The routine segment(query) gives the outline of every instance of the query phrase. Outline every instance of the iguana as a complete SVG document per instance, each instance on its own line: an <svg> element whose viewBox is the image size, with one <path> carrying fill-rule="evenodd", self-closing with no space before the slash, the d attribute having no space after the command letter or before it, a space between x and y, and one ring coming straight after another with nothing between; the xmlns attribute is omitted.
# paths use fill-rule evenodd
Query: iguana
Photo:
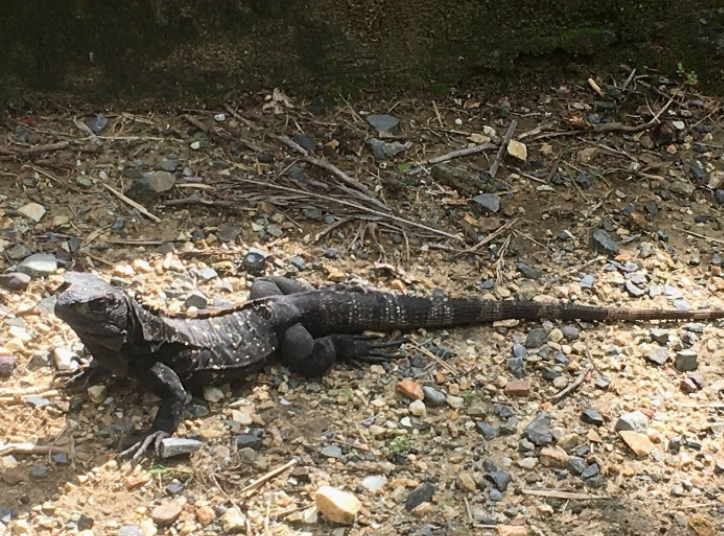
<svg viewBox="0 0 724 536"><path fill-rule="evenodd" d="M279 277L257 278L251 288L250 301L215 313L201 312L194 317L165 315L142 305L119 289L93 276L80 278L57 297L53 312L73 329L93 357L91 365L70 382L92 379L98 372L137 379L141 386L161 397L160 406L151 427L130 442L120 455L136 459L152 445L158 450L161 440L174 433L182 417L187 389L196 390L207 384L233 382L261 369L276 356L291 371L307 377L320 376L337 361L380 361L388 359L387 348L399 346L399 341L380 342L361 334L367 330L380 331L445 328L479 324L508 319L532 320L545 319L597 321L624 321L658 319L710 320L724 318L724 309L689 310L631 309L587 306L573 303L504 300L500 301L475 298L431 298L404 296L378 291L362 292L309 289L299 282Z"/></svg>

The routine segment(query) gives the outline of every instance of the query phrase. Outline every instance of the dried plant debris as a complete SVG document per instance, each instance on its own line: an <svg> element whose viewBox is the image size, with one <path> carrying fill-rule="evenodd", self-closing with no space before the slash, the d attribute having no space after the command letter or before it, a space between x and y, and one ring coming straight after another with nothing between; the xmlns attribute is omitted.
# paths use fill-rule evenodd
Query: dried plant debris
<svg viewBox="0 0 724 536"><path fill-rule="evenodd" d="M307 103L277 89L267 96L248 95L214 108L187 110L182 115L93 109L80 103L9 109L0 141L1 174L0 377L0 534L272 533L277 534L623 534L712 535L724 532L724 329L721 322L646 323L498 322L491 326L413 333L398 361L360 368L336 367L320 381L306 381L273 364L240 384L210 386L188 402L182 425L160 457L134 466L114 460L120 438L150 422L156 402L125 381L103 382L78 393L66 393L56 375L72 375L89 360L85 348L51 312L66 271L99 273L152 307L177 315L244 302L255 276L275 274L358 292L386 291L425 296L475 295L492 299L567 300L593 304L690 308L723 305L724 121L721 102L653 73L626 69L615 75L562 86L540 95L515 95L487 104L475 97L412 100Z"/></svg>

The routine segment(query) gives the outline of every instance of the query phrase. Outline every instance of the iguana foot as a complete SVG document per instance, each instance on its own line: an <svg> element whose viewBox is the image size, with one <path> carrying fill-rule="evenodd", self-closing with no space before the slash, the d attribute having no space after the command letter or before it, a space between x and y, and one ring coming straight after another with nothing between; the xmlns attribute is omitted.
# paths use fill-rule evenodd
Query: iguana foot
<svg viewBox="0 0 724 536"><path fill-rule="evenodd" d="M160 455L160 449L162 440L171 436L166 432L152 429L143 433L139 436L135 435L130 436L123 441L121 448L124 449L116 457L122 459L128 458L132 461L136 461L139 458L152 446L156 456Z"/></svg>
<svg viewBox="0 0 724 536"><path fill-rule="evenodd" d="M63 385L63 389L69 392L78 392L92 385L102 383L112 375L100 366L95 366L91 364L85 368L79 371L59 371L54 374L54 379L64 378L69 377Z"/></svg>
<svg viewBox="0 0 724 536"><path fill-rule="evenodd" d="M379 341L379 337L372 335L331 335L336 351L337 360L355 364L366 363L376 363L387 362L402 357L402 352L390 352L389 349L399 349L401 345L408 341L408 337L403 337L393 340Z"/></svg>

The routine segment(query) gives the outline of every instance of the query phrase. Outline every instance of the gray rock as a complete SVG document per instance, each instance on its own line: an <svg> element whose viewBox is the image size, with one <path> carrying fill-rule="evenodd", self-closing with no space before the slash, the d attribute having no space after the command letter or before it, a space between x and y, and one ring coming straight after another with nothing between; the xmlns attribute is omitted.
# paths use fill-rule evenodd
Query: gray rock
<svg viewBox="0 0 724 536"><path fill-rule="evenodd" d="M214 279L218 277L218 273L213 268L209 267L205 267L193 270L193 273L203 280L208 281Z"/></svg>
<svg viewBox="0 0 724 536"><path fill-rule="evenodd" d="M229 226L220 230L218 237L221 242L226 243L234 241L240 235L241 231L241 226Z"/></svg>
<svg viewBox="0 0 724 536"><path fill-rule="evenodd" d="M429 386L423 386L423 390L425 397L424 401L426 405L433 407L438 407L442 406L446 404L446 398L445 394Z"/></svg>
<svg viewBox="0 0 724 536"><path fill-rule="evenodd" d="M599 474L600 470L598 463L592 463L583 470L580 475L582 479L586 480L594 477Z"/></svg>
<svg viewBox="0 0 724 536"><path fill-rule="evenodd" d="M669 340L669 334L668 330L660 329L656 328L651 330L650 335L653 341L657 342L659 344L664 345L668 344Z"/></svg>
<svg viewBox="0 0 724 536"><path fill-rule="evenodd" d="M677 351L674 363L675 368L680 371L685 372L696 370L698 367L698 355L696 351L687 349L685 350Z"/></svg>
<svg viewBox="0 0 724 536"><path fill-rule="evenodd" d="M508 486L512 481L512 476L508 473L504 471L491 471L485 475L485 479L492 483L496 489L502 492L506 491Z"/></svg>
<svg viewBox="0 0 724 536"><path fill-rule="evenodd" d="M94 519L84 514L80 514L80 515L76 523L78 530L83 531L91 529L94 525Z"/></svg>
<svg viewBox="0 0 724 536"><path fill-rule="evenodd" d="M537 414L535 418L526 426L523 432L523 437L527 439L539 447L549 445L553 443L553 437L551 431L551 415L547 412L544 411Z"/></svg>
<svg viewBox="0 0 724 536"><path fill-rule="evenodd" d="M524 345L527 348L537 348L547 343L547 331L543 328L534 328L528 332Z"/></svg>
<svg viewBox="0 0 724 536"><path fill-rule="evenodd" d="M503 497L502 492L494 488L489 490L489 497L492 502L499 502L503 500Z"/></svg>
<svg viewBox="0 0 724 536"><path fill-rule="evenodd" d="M306 261L301 256L297 255L292 257L289 260L290 264L296 268L297 270L302 271L306 269Z"/></svg>
<svg viewBox="0 0 724 536"><path fill-rule="evenodd" d="M0 286L10 290L22 290L26 288L32 279L28 274L19 272L11 272L9 273L0 274Z"/></svg>
<svg viewBox="0 0 724 536"><path fill-rule="evenodd" d="M409 493L405 501L405 506L406 510L410 511L424 502L429 502L432 498L436 490L436 486L426 482Z"/></svg>
<svg viewBox="0 0 724 536"><path fill-rule="evenodd" d="M167 171L155 171L135 181L133 185L124 192L126 196L141 204L146 204L155 199L158 195L171 189L175 184L176 180L174 176Z"/></svg>
<svg viewBox="0 0 724 536"><path fill-rule="evenodd" d="M518 357L507 358L507 368L514 376L518 378L522 378L525 372L525 363L523 359Z"/></svg>
<svg viewBox="0 0 724 536"><path fill-rule="evenodd" d="M393 157L407 150L409 145L397 142L387 143L371 137L366 143L369 146L373 153L374 158L379 161L383 161Z"/></svg>
<svg viewBox="0 0 724 536"><path fill-rule="evenodd" d="M47 253L36 253L24 259L17 268L18 271L31 277L41 277L51 275L57 270L58 266L57 260L55 256Z"/></svg>
<svg viewBox="0 0 724 536"><path fill-rule="evenodd" d="M668 361L669 357L669 352L667 348L663 347L656 347L649 351L645 356L648 361L660 366L664 365Z"/></svg>
<svg viewBox="0 0 724 536"><path fill-rule="evenodd" d="M90 129L97 135L98 135L104 130L108 123L108 119L100 112L89 124Z"/></svg>
<svg viewBox="0 0 724 536"><path fill-rule="evenodd" d="M271 255L270 253L259 250L255 248L251 248L245 255L242 261L242 266L244 270L254 275L262 275L267 260Z"/></svg>
<svg viewBox="0 0 724 536"><path fill-rule="evenodd" d="M516 266L523 276L529 279L535 280L539 279L543 275L543 271L537 268L531 267L524 263L519 261Z"/></svg>
<svg viewBox="0 0 724 536"><path fill-rule="evenodd" d="M724 189L717 189L715 192L715 198L717 202L721 205L724 205Z"/></svg>
<svg viewBox="0 0 724 536"><path fill-rule="evenodd" d="M342 458L343 454L341 448L335 445L329 445L324 447L319 451L324 456L328 458L333 458L337 459Z"/></svg>
<svg viewBox="0 0 724 536"><path fill-rule="evenodd" d="M604 424L604 419L602 415L594 409L583 409L581 416L581 420L585 423L597 426L600 426Z"/></svg>
<svg viewBox="0 0 724 536"><path fill-rule="evenodd" d="M714 474L716 475L720 475L724 474L724 461L722 460L717 460L715 463L714 470Z"/></svg>
<svg viewBox="0 0 724 536"><path fill-rule="evenodd" d="M250 448L241 448L238 452L239 461L247 465L251 465L255 462L258 457L258 453L254 449Z"/></svg>
<svg viewBox="0 0 724 536"><path fill-rule="evenodd" d="M0 354L0 377L9 376L15 369L17 365L17 356L10 354Z"/></svg>
<svg viewBox="0 0 724 536"><path fill-rule="evenodd" d="M485 439L490 440L494 439L499 436L500 432L499 427L491 425L482 421L476 422L476 429Z"/></svg>
<svg viewBox="0 0 724 536"><path fill-rule="evenodd" d="M592 288L595 283L595 277L591 275L584 275L581 279L579 283L582 289L586 289L589 290Z"/></svg>
<svg viewBox="0 0 724 536"><path fill-rule="evenodd" d="M500 198L498 195L490 194L481 194L472 198L472 201L476 203L490 211L494 213L498 212L500 208Z"/></svg>
<svg viewBox="0 0 724 536"><path fill-rule="evenodd" d="M314 137L305 134L297 133L292 136L292 140L303 148L310 153L314 153L316 150L316 142Z"/></svg>
<svg viewBox="0 0 724 536"><path fill-rule="evenodd" d="M7 257L11 260L20 260L31 255L32 251L23 244L16 244L7 251Z"/></svg>
<svg viewBox="0 0 724 536"><path fill-rule="evenodd" d="M262 448L263 444L262 439L256 435L250 434L241 434L234 437L234 442L237 448L241 449L246 448L251 448L258 451Z"/></svg>
<svg viewBox="0 0 724 536"><path fill-rule="evenodd" d="M645 430L649 422L649 418L640 411L636 410L637 411L630 412L620 416L615 425L615 431L635 431L637 432Z"/></svg>
<svg viewBox="0 0 724 536"><path fill-rule="evenodd" d="M643 258L647 258L655 254L657 248L650 242L641 242L639 245L639 255Z"/></svg>
<svg viewBox="0 0 724 536"><path fill-rule="evenodd" d="M567 461L566 466L571 473L575 475L581 475L586 468L586 462L584 458L579 457L575 456L571 456Z"/></svg>
<svg viewBox="0 0 724 536"><path fill-rule="evenodd" d="M619 245L611 236L608 232L602 229L595 229L591 235L590 248L595 251L610 255L617 255L619 252Z"/></svg>
<svg viewBox="0 0 724 536"><path fill-rule="evenodd" d="M184 303L186 307L194 307L198 309L205 309L208 305L208 300L206 296L202 292L198 291L194 291L186 297Z"/></svg>
<svg viewBox="0 0 724 536"><path fill-rule="evenodd" d="M157 166L159 170L164 171L171 173L175 172L178 169L179 163L177 160L170 159L166 159L162 161Z"/></svg>
<svg viewBox="0 0 724 536"><path fill-rule="evenodd" d="M44 465L32 465L30 472L31 477L36 479L45 478L48 474L48 467Z"/></svg>
<svg viewBox="0 0 724 536"><path fill-rule="evenodd" d="M51 400L46 398L33 395L25 396L25 401L29 404L37 408L40 408L48 406L52 404Z"/></svg>
<svg viewBox="0 0 724 536"><path fill-rule="evenodd" d="M162 440L160 447L160 456L163 458L170 458L176 456L195 452L203 446L203 442L201 441L185 438L170 437Z"/></svg>
<svg viewBox="0 0 724 536"><path fill-rule="evenodd" d="M127 525L120 528L116 534L119 536L144 536L144 530L139 527L135 525Z"/></svg>
<svg viewBox="0 0 724 536"><path fill-rule="evenodd" d="M398 119L392 116L385 114L374 114L367 116L366 121L378 132L391 132L397 127L399 123Z"/></svg>
<svg viewBox="0 0 724 536"><path fill-rule="evenodd" d="M568 341L574 341L578 339L580 335L580 330L578 327L571 325L566 325L561 328L564 338Z"/></svg>
<svg viewBox="0 0 724 536"><path fill-rule="evenodd" d="M640 297L645 294L645 290L641 288L636 285L631 281L626 281L624 285L627 292L633 297Z"/></svg>

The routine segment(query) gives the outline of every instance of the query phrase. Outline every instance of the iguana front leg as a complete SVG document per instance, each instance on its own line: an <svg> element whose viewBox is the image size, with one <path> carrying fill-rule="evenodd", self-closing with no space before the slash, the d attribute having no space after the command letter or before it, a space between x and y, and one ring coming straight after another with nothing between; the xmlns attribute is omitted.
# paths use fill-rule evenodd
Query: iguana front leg
<svg viewBox="0 0 724 536"><path fill-rule="evenodd" d="M158 361L152 366L135 374L140 384L145 389L159 396L161 400L156 416L150 428L139 435L128 436L122 447L124 450L117 456L121 458L130 457L132 461L137 459L152 445L157 456L159 453L161 441L170 436L175 432L181 420L185 404L186 392L177 374L168 366Z"/></svg>

